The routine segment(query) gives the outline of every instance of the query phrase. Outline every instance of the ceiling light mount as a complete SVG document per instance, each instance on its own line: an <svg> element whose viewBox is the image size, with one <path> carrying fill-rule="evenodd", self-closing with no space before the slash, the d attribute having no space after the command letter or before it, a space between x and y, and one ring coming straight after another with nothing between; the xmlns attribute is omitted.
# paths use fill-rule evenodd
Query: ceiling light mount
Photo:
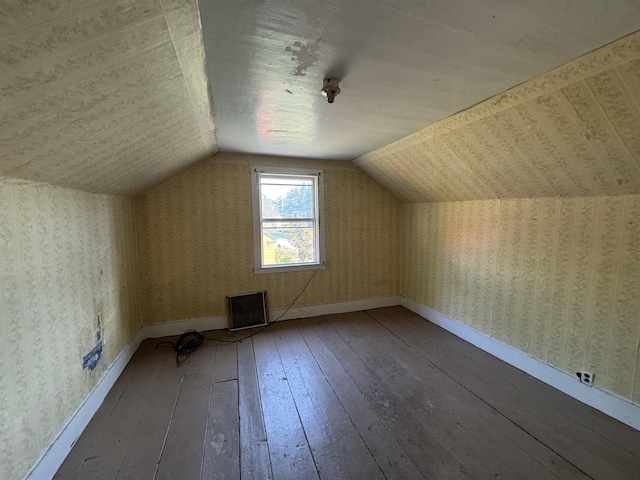
<svg viewBox="0 0 640 480"><path fill-rule="evenodd" d="M321 93L327 97L328 103L333 103L336 96L340 94L339 81L340 80L332 78L324 79L323 86Z"/></svg>

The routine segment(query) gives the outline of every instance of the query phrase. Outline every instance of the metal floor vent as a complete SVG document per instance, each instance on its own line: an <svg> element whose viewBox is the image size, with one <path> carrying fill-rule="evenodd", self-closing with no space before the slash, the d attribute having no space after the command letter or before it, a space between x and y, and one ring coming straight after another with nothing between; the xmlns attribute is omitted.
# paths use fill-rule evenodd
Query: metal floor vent
<svg viewBox="0 0 640 480"><path fill-rule="evenodd" d="M257 292L255 293L231 296L227 296L229 308L229 331L239 330L248 328L268 325L268 321L266 303L266 292Z"/></svg>

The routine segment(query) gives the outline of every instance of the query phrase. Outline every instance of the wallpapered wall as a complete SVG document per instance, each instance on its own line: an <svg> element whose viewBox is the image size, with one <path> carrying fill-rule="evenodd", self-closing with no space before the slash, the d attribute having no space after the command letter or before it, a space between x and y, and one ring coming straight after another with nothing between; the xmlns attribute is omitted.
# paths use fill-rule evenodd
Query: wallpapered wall
<svg viewBox="0 0 640 480"><path fill-rule="evenodd" d="M404 205L404 239L405 257L402 284L403 294L558 368L572 373L584 368L595 372L594 385L640 404L640 358L638 354L640 323L640 195L561 199L555 198L474 201L450 203Z"/></svg>
<svg viewBox="0 0 640 480"><path fill-rule="evenodd" d="M105 343L104 356L106 365L111 364L139 328L139 297L135 255L134 205L132 199L85 193L67 189L7 180L0 178L0 349L0 479L22 478L96 384L103 372L101 364L92 372L82 369L82 358L95 344L94 332L98 311L102 314Z"/></svg>
<svg viewBox="0 0 640 480"><path fill-rule="evenodd" d="M253 274L252 214L251 209L251 165L321 167L325 172L326 251L326 270L320 270L298 302L297 306L329 303L396 294L399 288L400 256L401 203L364 173L346 162L303 160L228 154L219 154L212 159L204 161L148 192L136 200L139 229L143 323L148 324L186 318L226 315L225 296L267 290L270 309L286 307L310 277L311 271Z"/></svg>
<svg viewBox="0 0 640 480"><path fill-rule="evenodd" d="M41 0L29 2L10 0L1 2L0 33L2 48L0 59L0 148L2 155L0 174L99 193L134 195L154 186L195 162L217 151L217 145L207 76L197 0Z"/></svg>
<svg viewBox="0 0 640 480"><path fill-rule="evenodd" d="M403 201L415 203L509 198L597 196L640 193L640 137L637 133L640 122L640 31L630 35L495 96L455 115L446 118L389 145L360 157L356 163Z"/></svg>

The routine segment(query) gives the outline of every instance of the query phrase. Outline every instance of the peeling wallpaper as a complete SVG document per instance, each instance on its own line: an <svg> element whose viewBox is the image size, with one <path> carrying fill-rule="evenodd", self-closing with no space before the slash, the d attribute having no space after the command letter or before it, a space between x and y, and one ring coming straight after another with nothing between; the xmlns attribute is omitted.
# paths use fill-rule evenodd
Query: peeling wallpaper
<svg viewBox="0 0 640 480"><path fill-rule="evenodd" d="M71 0L27 2L11 0L2 2L0 11L0 175L54 184L92 192L131 195L143 191L217 151L198 10L196 0L114 0L103 2Z"/></svg>
<svg viewBox="0 0 640 480"><path fill-rule="evenodd" d="M583 368L595 372L594 385L640 404L640 238L640 194L575 198L535 198L404 205L404 243L405 255L402 283L402 294L466 324L471 327L551 365L573 374Z"/></svg>
<svg viewBox="0 0 640 480"><path fill-rule="evenodd" d="M54 439L68 418L74 413L102 376L104 366L100 363L93 372L82 369L82 358L95 344L95 329L98 313L102 314L105 365L110 365L140 327L133 199L92 194L50 186L0 178L0 457L0 479L22 479Z"/></svg>
<svg viewBox="0 0 640 480"><path fill-rule="evenodd" d="M325 169L326 253L326 270L320 270L296 304L300 306L338 302L398 294L400 272L400 235L402 206L390 194L360 170L345 162L333 161L319 161L227 154L218 154L213 159L204 161L164 183L136 199L140 248L143 323L148 324L186 318L226 315L225 296L267 290L270 309L287 307L309 278L313 271L253 274L253 255L250 165L290 166Z"/></svg>
<svg viewBox="0 0 640 480"><path fill-rule="evenodd" d="M362 168L403 202L440 202L503 198L561 197L640 194L640 184L640 31L624 38L494 97L471 108L425 128L392 144L361 157L353 162Z"/></svg>

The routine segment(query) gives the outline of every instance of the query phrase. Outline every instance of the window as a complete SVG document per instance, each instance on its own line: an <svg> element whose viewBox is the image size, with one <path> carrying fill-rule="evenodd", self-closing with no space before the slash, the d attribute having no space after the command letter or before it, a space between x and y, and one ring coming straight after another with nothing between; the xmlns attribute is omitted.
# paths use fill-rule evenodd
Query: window
<svg viewBox="0 0 640 480"><path fill-rule="evenodd" d="M323 195L323 172L319 170L266 167L252 167L252 189L254 232L254 253L255 271L259 273L299 269L322 268L324 260Z"/></svg>

